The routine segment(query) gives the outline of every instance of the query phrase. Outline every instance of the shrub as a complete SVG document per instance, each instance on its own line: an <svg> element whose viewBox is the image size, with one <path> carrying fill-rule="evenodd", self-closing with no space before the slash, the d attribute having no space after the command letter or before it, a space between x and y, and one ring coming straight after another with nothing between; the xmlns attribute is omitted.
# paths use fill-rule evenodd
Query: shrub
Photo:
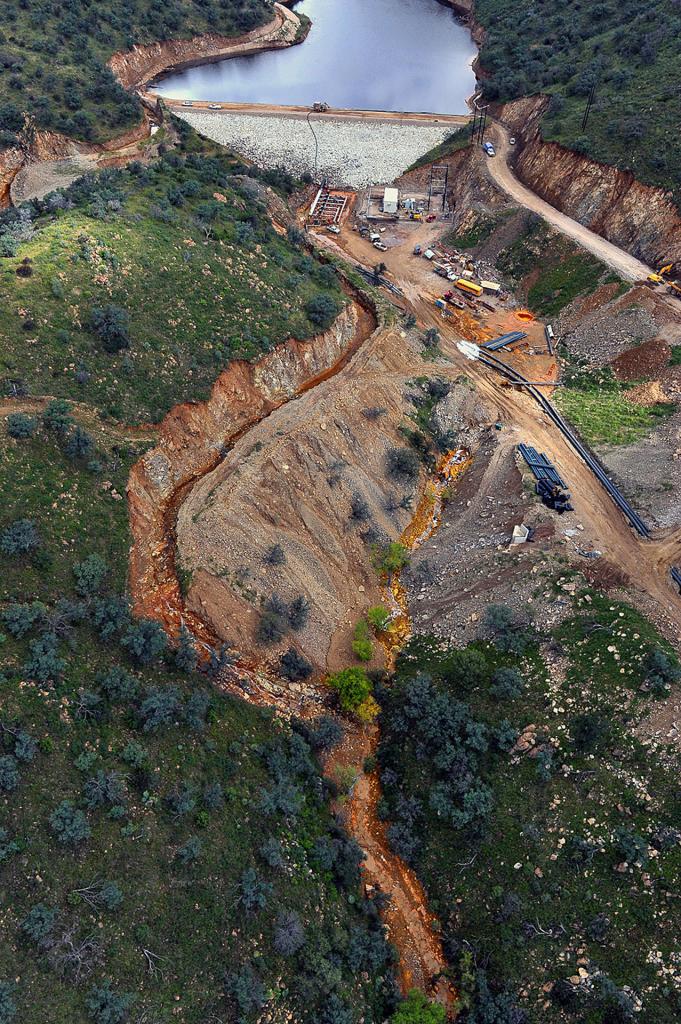
<svg viewBox="0 0 681 1024"><path fill-rule="evenodd" d="M510 607L500 604L491 604L485 609L484 624L493 635L495 645L502 651L506 653L521 654L526 650L528 639L525 629L518 620L515 613Z"/></svg>
<svg viewBox="0 0 681 1024"><path fill-rule="evenodd" d="M655 648L649 652L644 661L643 667L646 674L646 683L656 696L664 696L672 685L679 681L681 677L681 669L678 663L660 648Z"/></svg>
<svg viewBox="0 0 681 1024"><path fill-rule="evenodd" d="M251 965L247 963L239 971L228 974L225 979L225 993L232 998L241 1012L243 1014L262 1009L266 1000L265 990L263 984Z"/></svg>
<svg viewBox="0 0 681 1024"><path fill-rule="evenodd" d="M330 295L323 293L319 293L311 298L307 303L305 307L306 314L311 323L316 327L324 330L329 327L340 311L340 304Z"/></svg>
<svg viewBox="0 0 681 1024"><path fill-rule="evenodd" d="M243 873L239 881L237 902L242 906L249 915L253 914L265 907L272 888L271 884L260 879L254 868L248 868Z"/></svg>
<svg viewBox="0 0 681 1024"><path fill-rule="evenodd" d="M199 657L195 643L194 636L187 630L186 626L182 625L179 632L179 638L175 652L175 667L181 672L194 672L199 661Z"/></svg>
<svg viewBox="0 0 681 1024"><path fill-rule="evenodd" d="M641 836L623 827L620 827L615 830L614 836L615 840L615 848L625 861L643 868L647 866L649 859L648 845L645 839Z"/></svg>
<svg viewBox="0 0 681 1024"><path fill-rule="evenodd" d="M585 712L572 718L570 725L574 746L580 751L592 751L602 744L608 737L611 727L610 722L601 714L593 712Z"/></svg>
<svg viewBox="0 0 681 1024"><path fill-rule="evenodd" d="M22 672L30 678L42 683L58 681L61 677L66 667L65 661L59 657L57 637L52 633L45 633L40 637L29 641L29 657L22 666Z"/></svg>
<svg viewBox="0 0 681 1024"><path fill-rule="evenodd" d="M17 761L15 757L11 755L2 755L0 758L0 791L7 792L11 792L15 790L19 784L20 778Z"/></svg>
<svg viewBox="0 0 681 1024"><path fill-rule="evenodd" d="M274 931L274 947L277 953L286 957L295 955L305 943L305 931L299 916L295 911L283 911L278 917Z"/></svg>
<svg viewBox="0 0 681 1024"><path fill-rule="evenodd" d="M116 993L110 986L108 981L101 986L97 986L91 989L86 1002L89 1015L97 1024L121 1024L127 1019L129 1010L134 1000L134 996L129 993Z"/></svg>
<svg viewBox="0 0 681 1024"><path fill-rule="evenodd" d="M21 929L29 940L39 946L46 944L53 930L57 917L57 911L40 903L33 906L22 922Z"/></svg>
<svg viewBox="0 0 681 1024"><path fill-rule="evenodd" d="M412 448L390 448L386 457L388 473L392 476L412 481L417 478L420 470L420 461L416 453Z"/></svg>
<svg viewBox="0 0 681 1024"><path fill-rule="evenodd" d="M282 640L288 629L287 617L288 613L286 606L274 594L265 604L257 627L256 638L260 643L267 645L275 644Z"/></svg>
<svg viewBox="0 0 681 1024"><path fill-rule="evenodd" d="M2 621L5 627L12 636L20 639L30 631L36 623L43 622L47 614L47 608L40 601L29 603L15 603L8 605L2 613Z"/></svg>
<svg viewBox="0 0 681 1024"><path fill-rule="evenodd" d="M367 614L367 619L372 628L378 632L385 632L389 627L391 616L389 610L381 605L369 607Z"/></svg>
<svg viewBox="0 0 681 1024"><path fill-rule="evenodd" d="M202 797L204 805L210 810L214 811L220 809L224 803L224 793L222 785L218 782L212 782L206 784L204 788Z"/></svg>
<svg viewBox="0 0 681 1024"><path fill-rule="evenodd" d="M93 809L107 804L112 805L122 804L126 797L126 789L124 779L118 771L105 771L101 770L85 782L84 789L84 799L88 808Z"/></svg>
<svg viewBox="0 0 681 1024"><path fill-rule="evenodd" d="M14 986L10 983L0 979L0 1024L11 1024L15 1017L17 1012L17 1007L13 997L14 990Z"/></svg>
<svg viewBox="0 0 681 1024"><path fill-rule="evenodd" d="M52 830L60 843L70 846L76 846L88 839L92 833L84 813L69 800L63 800L50 816L49 821Z"/></svg>
<svg viewBox="0 0 681 1024"><path fill-rule="evenodd" d="M196 836L191 836L177 851L177 859L184 865L189 865L194 863L199 859L202 848L202 841Z"/></svg>
<svg viewBox="0 0 681 1024"><path fill-rule="evenodd" d="M272 868L281 869L285 863L282 844L276 837L268 837L260 848L260 854L266 863Z"/></svg>
<svg viewBox="0 0 681 1024"><path fill-rule="evenodd" d="M49 402L43 413L42 419L44 427L48 430L60 436L65 436L73 422L70 414L72 407L70 403L63 399L56 399Z"/></svg>
<svg viewBox="0 0 681 1024"><path fill-rule="evenodd" d="M337 994L333 993L326 999L324 1008L320 1017L321 1024L353 1024L354 1020L354 1015L352 1009Z"/></svg>
<svg viewBox="0 0 681 1024"><path fill-rule="evenodd" d="M341 740L343 736L343 729L338 720L329 716L321 716L313 721L312 727L309 731L309 742L315 750L322 751L326 751L337 745Z"/></svg>
<svg viewBox="0 0 681 1024"><path fill-rule="evenodd" d="M15 439L25 439L30 438L34 434L37 427L37 419L24 413L12 413L7 418L7 429L9 436Z"/></svg>
<svg viewBox="0 0 681 1024"><path fill-rule="evenodd" d="M143 732L153 732L172 723L180 708L179 693L175 687L150 689L140 708L140 714L142 721Z"/></svg>
<svg viewBox="0 0 681 1024"><path fill-rule="evenodd" d="M72 460L87 459L93 454L95 446L92 437L80 426L76 425L73 430L69 433L65 440L64 449L66 455Z"/></svg>
<svg viewBox="0 0 681 1024"><path fill-rule="evenodd" d="M35 524L32 520L25 518L15 520L0 533L0 550L4 554L11 557L27 554L37 549L41 545L40 537Z"/></svg>
<svg viewBox="0 0 681 1024"><path fill-rule="evenodd" d="M291 681L298 681L309 678L313 670L312 664L294 648L290 647L280 658L279 665L279 670L282 676Z"/></svg>
<svg viewBox="0 0 681 1024"><path fill-rule="evenodd" d="M436 328L432 327L425 332L423 340L424 347L429 350L435 349L439 345L440 339L440 334Z"/></svg>
<svg viewBox="0 0 681 1024"><path fill-rule="evenodd" d="M269 548L264 557L264 561L268 564L274 566L280 566L286 563L286 555L281 543L276 543Z"/></svg>
<svg viewBox="0 0 681 1024"><path fill-rule="evenodd" d="M127 311L116 305L110 304L103 307L93 308L90 317L90 328L97 336L101 343L104 350L109 354L113 354L130 346L129 328L129 317Z"/></svg>
<svg viewBox="0 0 681 1024"><path fill-rule="evenodd" d="M523 680L517 669L508 667L503 667L496 670L493 675L490 687L490 691L493 696L501 700L513 699L519 697L523 688Z"/></svg>
<svg viewBox="0 0 681 1024"><path fill-rule="evenodd" d="M446 1012L443 1007L429 1002L421 991L412 989L393 1015L391 1019L392 1024L445 1024L446 1018Z"/></svg>
<svg viewBox="0 0 681 1024"><path fill-rule="evenodd" d="M364 522L368 520L370 516L370 511L368 503L359 493L356 492L351 495L351 519L352 519L358 522Z"/></svg>
<svg viewBox="0 0 681 1024"><path fill-rule="evenodd" d="M299 595L291 603L288 610L288 621L291 629L298 632L304 628L308 621L310 608L309 603L303 595Z"/></svg>
<svg viewBox="0 0 681 1024"><path fill-rule="evenodd" d="M375 568L381 575L389 575L394 572L398 571L409 563L409 554L407 548L399 542L391 542L383 546L377 546L374 550L372 562Z"/></svg>
<svg viewBox="0 0 681 1024"><path fill-rule="evenodd" d="M370 638L368 625L365 619L360 619L356 625L354 632L354 637L352 643L352 651L359 660L365 662L371 660L373 653L373 645Z"/></svg>
<svg viewBox="0 0 681 1024"><path fill-rule="evenodd" d="M167 637L161 626L156 620L148 619L141 619L131 624L122 638L121 643L138 662L143 665L148 665L155 661L165 650L167 645Z"/></svg>
<svg viewBox="0 0 681 1024"><path fill-rule="evenodd" d="M108 566L105 560L96 553L92 553L84 559L73 566L73 573L76 581L75 588L80 597L91 597L100 591L108 573Z"/></svg>
<svg viewBox="0 0 681 1024"><path fill-rule="evenodd" d="M133 675L121 666L114 666L107 672L96 677L96 681L111 703L127 703L132 701L138 696L139 684Z"/></svg>
<svg viewBox="0 0 681 1024"><path fill-rule="evenodd" d="M350 667L329 676L327 681L329 686L337 693L341 707L345 712L355 712L371 695L371 684L365 670L361 668Z"/></svg>
<svg viewBox="0 0 681 1024"><path fill-rule="evenodd" d="M209 692L205 690L195 690L188 698L183 711L183 717L187 724L194 730L198 732L206 729L206 718L211 706L211 696Z"/></svg>

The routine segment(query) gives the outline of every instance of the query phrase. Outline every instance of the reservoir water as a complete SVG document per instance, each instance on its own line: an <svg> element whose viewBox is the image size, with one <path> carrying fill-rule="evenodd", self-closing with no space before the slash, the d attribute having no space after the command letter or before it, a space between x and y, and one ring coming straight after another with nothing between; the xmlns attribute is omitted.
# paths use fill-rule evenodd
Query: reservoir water
<svg viewBox="0 0 681 1024"><path fill-rule="evenodd" d="M333 107L414 112L467 113L466 99L475 91L475 78L471 65L477 50L466 27L457 21L451 9L435 0L301 0L293 9L312 19L312 29L304 42L291 48L229 59L172 73L154 83L155 90L166 96L183 99L290 105L310 105L316 100L326 101Z"/></svg>

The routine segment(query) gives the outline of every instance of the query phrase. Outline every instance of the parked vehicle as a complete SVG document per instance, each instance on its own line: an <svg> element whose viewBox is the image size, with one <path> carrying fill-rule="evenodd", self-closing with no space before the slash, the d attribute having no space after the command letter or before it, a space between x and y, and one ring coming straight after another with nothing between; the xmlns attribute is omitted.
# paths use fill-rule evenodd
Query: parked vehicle
<svg viewBox="0 0 681 1024"><path fill-rule="evenodd" d="M337 235L340 235L341 231L340 232L340 227L337 225L332 224L327 226L327 231Z"/></svg>
<svg viewBox="0 0 681 1024"><path fill-rule="evenodd" d="M185 107L191 107L193 106L193 102L189 100L186 100L182 102L182 106Z"/></svg>
<svg viewBox="0 0 681 1024"><path fill-rule="evenodd" d="M374 248L375 248L380 251L387 251L388 247L381 241L374 241L373 244Z"/></svg>
<svg viewBox="0 0 681 1024"><path fill-rule="evenodd" d="M422 249L423 248L419 245L415 245L413 250L413 254L417 256L421 255Z"/></svg>
<svg viewBox="0 0 681 1024"><path fill-rule="evenodd" d="M511 137L509 141L510 145L515 145L516 143L516 139L515 137Z"/></svg>
<svg viewBox="0 0 681 1024"><path fill-rule="evenodd" d="M463 278L459 278L454 283L459 290L471 295L478 297L484 292L481 286L471 281L469 281Z"/></svg>
<svg viewBox="0 0 681 1024"><path fill-rule="evenodd" d="M491 142L483 142L483 148L486 153L489 157L495 157L495 148Z"/></svg>
<svg viewBox="0 0 681 1024"><path fill-rule="evenodd" d="M217 110L221 109L221 108L220 104L216 103L211 103L208 105L208 109L213 110Z"/></svg>

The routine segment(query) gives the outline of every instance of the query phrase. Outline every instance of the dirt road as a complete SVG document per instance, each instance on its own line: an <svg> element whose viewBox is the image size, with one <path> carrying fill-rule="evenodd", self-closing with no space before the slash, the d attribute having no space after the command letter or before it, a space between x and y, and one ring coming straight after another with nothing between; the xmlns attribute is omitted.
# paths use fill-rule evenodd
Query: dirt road
<svg viewBox="0 0 681 1024"><path fill-rule="evenodd" d="M470 115L459 115L428 113L420 113L340 108L330 108L326 111L313 112L314 121L337 120L380 122L402 124L451 125L457 129L471 121ZM165 105L172 110L181 112L189 106L193 109L212 112L216 115L233 114L247 114L266 117L271 116L305 119L311 112L311 108L306 106L202 101L194 100L189 103L180 99L162 96ZM147 94L153 100L158 99L158 94L150 89Z"/></svg>
<svg viewBox="0 0 681 1024"><path fill-rule="evenodd" d="M527 209L537 214L563 234L571 238L612 268L626 280L635 281L645 280L651 272L651 268L573 219L560 212L527 188L515 176L507 163L512 151L507 131L500 124L494 124L490 131L496 150L496 156L487 160L487 171L492 180L513 199Z"/></svg>

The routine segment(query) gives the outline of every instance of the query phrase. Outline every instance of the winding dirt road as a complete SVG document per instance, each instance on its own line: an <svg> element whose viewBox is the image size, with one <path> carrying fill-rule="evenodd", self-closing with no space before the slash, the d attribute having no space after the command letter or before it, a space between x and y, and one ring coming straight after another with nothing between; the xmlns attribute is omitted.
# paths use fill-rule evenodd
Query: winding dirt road
<svg viewBox="0 0 681 1024"><path fill-rule="evenodd" d="M513 174L508 162L512 152L508 131L497 123L493 123L490 132L496 151L496 157L486 159L488 175L505 193L525 208L537 214L563 234L572 239L612 268L625 279L631 281L644 281L651 272L651 268L583 225L560 212L523 185Z"/></svg>

